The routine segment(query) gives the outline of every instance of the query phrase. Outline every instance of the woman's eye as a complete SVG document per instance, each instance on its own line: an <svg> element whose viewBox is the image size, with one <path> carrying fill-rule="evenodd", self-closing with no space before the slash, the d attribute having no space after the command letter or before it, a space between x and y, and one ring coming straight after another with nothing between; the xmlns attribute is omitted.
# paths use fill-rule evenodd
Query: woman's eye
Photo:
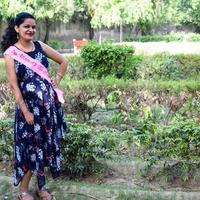
<svg viewBox="0 0 200 200"><path fill-rule="evenodd" d="M28 25L23 27L28 28L36 29L35 28L37 27L33 26L32 27Z"/></svg>

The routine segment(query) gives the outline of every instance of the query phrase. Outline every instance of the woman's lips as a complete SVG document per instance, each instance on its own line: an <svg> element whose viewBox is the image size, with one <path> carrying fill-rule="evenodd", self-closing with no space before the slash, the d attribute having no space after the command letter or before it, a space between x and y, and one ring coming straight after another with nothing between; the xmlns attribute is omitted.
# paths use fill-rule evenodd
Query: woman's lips
<svg viewBox="0 0 200 200"><path fill-rule="evenodd" d="M33 33L26 33L27 35L32 36L35 34Z"/></svg>

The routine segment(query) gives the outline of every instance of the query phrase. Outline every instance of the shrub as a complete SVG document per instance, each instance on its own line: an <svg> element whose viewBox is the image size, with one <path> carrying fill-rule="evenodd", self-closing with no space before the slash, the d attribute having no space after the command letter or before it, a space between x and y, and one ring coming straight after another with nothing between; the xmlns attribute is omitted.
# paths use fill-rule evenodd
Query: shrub
<svg viewBox="0 0 200 200"><path fill-rule="evenodd" d="M132 47L124 46L119 46L121 45L116 46L109 43L98 44L94 42L90 42L90 43L82 48L81 52L81 56L83 59L86 70L88 76L92 78L101 78L110 75L112 75L118 78L133 78L134 80L136 73L136 68L134 64L135 62L133 55L134 51Z"/></svg>
<svg viewBox="0 0 200 200"><path fill-rule="evenodd" d="M50 40L48 41L48 45L57 50L63 49L64 47L64 42L60 40L57 40L53 39L55 40Z"/></svg>
<svg viewBox="0 0 200 200"><path fill-rule="evenodd" d="M156 123L150 118L145 120L141 120L139 125L137 138L140 144L145 150L143 155L145 159L149 163L148 169L151 169L155 164L159 164L163 163L163 167L159 173L162 174L161 172L167 173L167 176L172 175L176 178L180 178L183 180L187 180L193 177L193 174L191 173L191 169L199 166L200 160L199 158L200 154L200 142L199 144L200 136L199 134L200 130L199 122L194 119L188 119L184 117L180 116L177 118L173 118L168 125L163 125ZM177 175L171 173L179 173L179 177L175 176Z"/></svg>
<svg viewBox="0 0 200 200"><path fill-rule="evenodd" d="M119 146L125 145L130 141L134 134L133 132L120 132L114 129L104 128L97 128L83 124L73 123L69 123L69 132L65 136L62 149L64 161L64 165L65 171L68 175L73 176L82 176L88 173L93 171L95 168L97 163L96 158L110 158L110 152L114 153L118 153L120 151Z"/></svg>
<svg viewBox="0 0 200 200"><path fill-rule="evenodd" d="M193 34L195 33L191 34L190 33L189 40L195 42L199 42L200 40L200 34Z"/></svg>
<svg viewBox="0 0 200 200"><path fill-rule="evenodd" d="M67 76L71 79L78 80L86 78L86 71L84 66L83 59L79 56L72 56L68 57L69 64L67 70Z"/></svg>
<svg viewBox="0 0 200 200"><path fill-rule="evenodd" d="M3 60L0 60L0 82L6 82L6 78L7 80L6 75L5 64Z"/></svg>
<svg viewBox="0 0 200 200"><path fill-rule="evenodd" d="M0 161L6 162L7 161L11 161L13 153L13 121L11 120L0 120Z"/></svg>
<svg viewBox="0 0 200 200"><path fill-rule="evenodd" d="M68 175L72 176L75 175L82 176L86 173L88 173L92 169L95 162L96 162L95 157L96 154L95 151L94 145L91 141L92 136L91 134L91 130L83 126L76 124L78 125L73 124L75 125L70 124L70 129L68 133L67 133L63 144L62 153L63 151L64 165L65 171Z"/></svg>
<svg viewBox="0 0 200 200"><path fill-rule="evenodd" d="M179 34L173 34L175 35L171 34L173 35L147 35L135 36L131 36L124 39L124 41L129 42L135 41L140 42L153 42L164 41L168 42L175 41L183 41L184 37L183 35Z"/></svg>
<svg viewBox="0 0 200 200"><path fill-rule="evenodd" d="M69 131L65 135L64 139L62 143L62 149L61 149L63 156L64 168L66 173L70 176L82 176L87 173L91 172L96 169L97 163L96 158L104 158L109 156L109 152L114 151L120 151L115 147L122 141L121 138L126 138L126 133L123 134L116 130L110 129L98 129L94 127L83 124L73 123L69 123ZM0 120L0 162L12 161L13 151L13 120Z"/></svg>
<svg viewBox="0 0 200 200"><path fill-rule="evenodd" d="M148 79L146 80L152 79L157 80L161 79L162 80L176 80L194 78L196 79L199 75L200 69L200 56L198 55L186 55L182 54L178 55L160 54L156 54L158 55L148 56L144 57L142 62L140 64L137 71L137 77L143 79Z"/></svg>

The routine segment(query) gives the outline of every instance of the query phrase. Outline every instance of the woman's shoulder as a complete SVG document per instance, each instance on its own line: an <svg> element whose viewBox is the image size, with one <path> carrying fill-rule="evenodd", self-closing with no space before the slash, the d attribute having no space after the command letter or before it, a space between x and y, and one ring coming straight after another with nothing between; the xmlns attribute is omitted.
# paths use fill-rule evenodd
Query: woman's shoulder
<svg viewBox="0 0 200 200"><path fill-rule="evenodd" d="M41 47L41 41L37 40L36 40L34 41L33 42L36 47Z"/></svg>
<svg viewBox="0 0 200 200"><path fill-rule="evenodd" d="M44 52L43 44L44 43L38 40L36 40L34 41L33 42L35 46L35 49L40 51Z"/></svg>

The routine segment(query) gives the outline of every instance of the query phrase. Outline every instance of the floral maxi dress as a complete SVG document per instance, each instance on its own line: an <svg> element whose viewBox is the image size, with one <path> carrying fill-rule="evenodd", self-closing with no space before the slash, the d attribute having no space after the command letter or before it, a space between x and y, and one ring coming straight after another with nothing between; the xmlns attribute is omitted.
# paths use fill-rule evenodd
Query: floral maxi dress
<svg viewBox="0 0 200 200"><path fill-rule="evenodd" d="M18 83L20 89L25 102L29 111L33 113L34 117L34 125L27 124L23 114L17 104L16 109L14 135L14 185L17 186L20 182L28 170L31 170L35 176L36 175L39 188L40 190L45 184L44 168L48 166L54 179L60 175L61 154L60 150L61 146L61 140L66 130L66 124L64 121L63 109L51 84L23 64L15 60L16 71ZM28 55L42 63L48 69L48 61L46 56L42 49L41 45L38 41L34 41L34 45L35 47L33 51L27 53Z"/></svg>

